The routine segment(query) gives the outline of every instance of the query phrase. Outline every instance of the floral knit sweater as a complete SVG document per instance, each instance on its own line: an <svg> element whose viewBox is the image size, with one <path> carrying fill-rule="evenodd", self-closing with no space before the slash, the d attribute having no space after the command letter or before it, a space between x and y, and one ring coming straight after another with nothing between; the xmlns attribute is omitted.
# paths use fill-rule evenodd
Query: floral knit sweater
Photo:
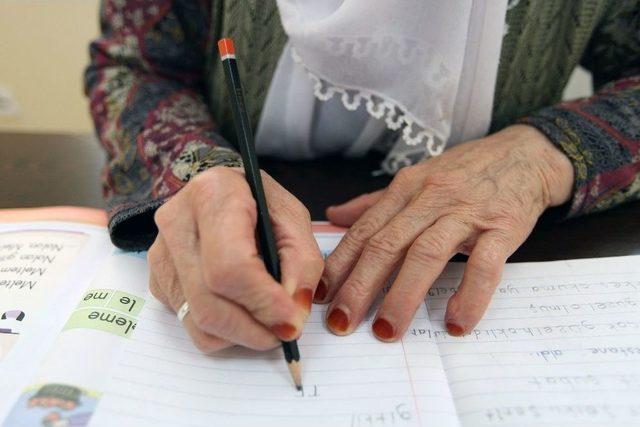
<svg viewBox="0 0 640 427"><path fill-rule="evenodd" d="M239 162L233 147L229 112L224 102L220 68L216 66L215 39L230 35L252 61L240 61L252 121L255 125L286 36L280 26L275 0L103 0L101 7L101 36L90 45L91 62L85 73L85 84L97 134L109 157L103 175L103 191L109 207L111 238L118 247L137 250L149 247L157 231L152 220L155 209L197 173L212 166ZM640 2L636 0L576 0L568 3L551 0L510 0L495 93L492 132L517 121L537 127L570 158L576 172L573 196L567 207L569 217L597 211L640 197ZM597 91L592 97L558 104L563 87L578 63L592 71Z"/></svg>

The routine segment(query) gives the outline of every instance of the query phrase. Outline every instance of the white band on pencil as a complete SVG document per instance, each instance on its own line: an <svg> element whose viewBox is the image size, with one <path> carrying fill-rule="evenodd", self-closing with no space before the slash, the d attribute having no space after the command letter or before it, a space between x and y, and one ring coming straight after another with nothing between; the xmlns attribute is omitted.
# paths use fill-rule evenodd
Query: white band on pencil
<svg viewBox="0 0 640 427"><path fill-rule="evenodd" d="M185 301L180 307L177 312L177 319L182 323L186 315L189 313L190 309L188 302Z"/></svg>

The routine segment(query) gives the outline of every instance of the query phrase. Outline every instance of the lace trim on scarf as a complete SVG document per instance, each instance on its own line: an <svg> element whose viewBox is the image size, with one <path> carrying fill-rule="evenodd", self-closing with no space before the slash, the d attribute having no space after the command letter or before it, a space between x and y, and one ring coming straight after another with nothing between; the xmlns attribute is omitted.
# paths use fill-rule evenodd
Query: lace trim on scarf
<svg viewBox="0 0 640 427"><path fill-rule="evenodd" d="M444 151L446 144L443 138L436 137L435 133L417 124L403 107L397 103L383 98L378 95L355 89L349 89L335 85L321 78L308 69L297 53L292 47L292 59L303 68L314 83L314 95L318 100L325 101L329 100L335 95L339 95L343 105L348 111L355 111L365 102L367 112L376 119L384 119L388 129L396 131L401 129L401 139L407 146L414 147L424 145L429 156L438 156Z"/></svg>

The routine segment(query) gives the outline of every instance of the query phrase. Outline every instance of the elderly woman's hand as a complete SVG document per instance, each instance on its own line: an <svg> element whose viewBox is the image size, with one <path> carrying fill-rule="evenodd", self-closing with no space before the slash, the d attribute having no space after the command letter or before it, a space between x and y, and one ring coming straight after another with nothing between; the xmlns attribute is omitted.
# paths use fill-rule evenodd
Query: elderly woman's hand
<svg viewBox="0 0 640 427"><path fill-rule="evenodd" d="M184 325L197 347L206 352L213 352L235 344L261 350L268 349L278 345L278 339L287 341L298 337L302 330L304 319L311 307L311 299L323 269L323 260L313 236L308 211L298 200L263 172L263 181L280 260L283 286L276 282L267 271L258 253L255 231L257 219L256 206L249 187L241 170L222 167L215 167L198 175L158 210L155 217L159 233L148 253L150 273L150 288L154 296L176 311L186 300L190 306L190 312L184 319Z"/></svg>
<svg viewBox="0 0 640 427"><path fill-rule="evenodd" d="M351 227L335 251L328 257L316 297L317 302L331 301L327 316L328 327L336 334L348 334L357 327L394 270L399 267L399 272L377 313L372 329L379 339L392 341L402 336L427 292L452 256L458 252L470 254L458 293L449 299L445 317L446 327L451 335L461 335L470 331L481 318L500 279L505 261L524 241L545 209L568 201L573 183L573 170L569 159L548 141L545 136L533 128L525 125L515 125L488 137L456 146L439 156L400 170L388 188L356 198L340 206L330 208L327 213L333 223Z"/></svg>

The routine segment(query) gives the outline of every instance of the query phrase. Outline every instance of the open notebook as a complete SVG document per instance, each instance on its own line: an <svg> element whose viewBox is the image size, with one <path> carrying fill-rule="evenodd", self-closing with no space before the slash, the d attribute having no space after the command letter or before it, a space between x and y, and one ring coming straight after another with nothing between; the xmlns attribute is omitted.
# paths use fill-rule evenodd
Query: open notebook
<svg viewBox="0 0 640 427"><path fill-rule="evenodd" d="M124 253L111 246L104 228L76 223L37 222L0 224L0 421L6 427L37 426L341 426L360 427L391 426L640 425L640 256L507 265L502 282L484 319L472 333L459 339L446 335L442 320L447 299L455 291L464 265L451 263L432 289L402 341L388 345L375 340L370 331L370 318L349 337L337 337L327 332L322 322L324 307L315 306L300 342L305 385L303 394L293 389L279 349L263 354L237 348L208 357L197 352L173 314L148 294L145 254ZM328 254L337 243L341 234L322 230L316 234L322 250Z"/></svg>

